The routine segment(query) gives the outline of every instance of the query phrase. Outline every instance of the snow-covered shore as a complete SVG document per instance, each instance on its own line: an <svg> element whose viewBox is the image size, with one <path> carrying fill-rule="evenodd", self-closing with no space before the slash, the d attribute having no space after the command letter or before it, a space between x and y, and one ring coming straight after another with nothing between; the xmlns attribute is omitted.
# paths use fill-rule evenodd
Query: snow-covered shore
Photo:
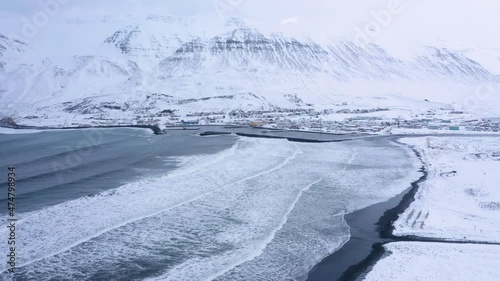
<svg viewBox="0 0 500 281"><path fill-rule="evenodd" d="M400 280L404 281L417 280L500 280L500 270L497 268L500 263L500 246L496 245L460 244L421 242L397 242L386 244L384 248L387 254L383 259L379 261L373 269L368 275L365 280Z"/></svg>
<svg viewBox="0 0 500 281"><path fill-rule="evenodd" d="M500 178L500 138L494 137L428 137L402 139L403 142L413 146L421 152L424 161L428 172L428 178L420 187L414 202L404 213L395 224L394 234L398 236L412 235L422 237L469 241L500 242Z"/></svg>
<svg viewBox="0 0 500 281"><path fill-rule="evenodd" d="M0 134L27 134L38 133L42 132L41 130L29 129L14 129L2 127L0 127Z"/></svg>
<svg viewBox="0 0 500 281"><path fill-rule="evenodd" d="M500 245L485 245L489 244L500 244L500 188L500 138L494 137L435 137L405 138L400 141L409 145L420 152L428 173L427 180L421 184L414 201L404 212L394 224L393 234L397 237L411 236L418 240L420 238L436 240L436 242L399 242L384 244L385 256L375 264L369 273L365 276L365 280L500 280L500 270L497 265L500 261ZM458 243L438 243L439 240L455 241Z"/></svg>

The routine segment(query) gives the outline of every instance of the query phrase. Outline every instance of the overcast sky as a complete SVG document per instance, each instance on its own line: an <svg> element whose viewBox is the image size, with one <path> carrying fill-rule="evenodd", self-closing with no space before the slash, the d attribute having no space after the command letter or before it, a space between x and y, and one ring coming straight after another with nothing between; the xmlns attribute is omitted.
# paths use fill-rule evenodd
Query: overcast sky
<svg viewBox="0 0 500 281"><path fill-rule="evenodd" d="M381 11L387 11L392 2L399 3L398 13L392 15L386 27L381 28L377 40L389 42L402 41L420 41L440 39L460 44L472 45L476 43L491 48L500 48L498 33L500 29L500 1L495 0L339 0L181 0L61 0L70 2L61 6L61 11L57 16L67 16L88 17L94 15L106 15L135 14L194 15L203 11L222 14L216 7L223 7L231 3L235 6L222 13L224 17L237 16L246 18L272 30L284 30L301 32L316 37L352 36L358 28L369 29L369 24L377 20L375 14ZM30 18L41 9L39 2L49 2L58 0L5 0L0 2L0 16L20 22L23 17Z"/></svg>

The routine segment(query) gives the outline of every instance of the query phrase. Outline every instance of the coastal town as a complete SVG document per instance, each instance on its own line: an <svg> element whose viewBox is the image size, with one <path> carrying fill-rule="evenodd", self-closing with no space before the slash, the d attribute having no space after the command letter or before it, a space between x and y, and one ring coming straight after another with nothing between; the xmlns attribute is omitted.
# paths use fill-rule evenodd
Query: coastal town
<svg viewBox="0 0 500 281"><path fill-rule="evenodd" d="M310 109L278 109L274 111L250 111L234 110L230 112L200 112L192 113L181 116L173 112L164 112L151 116L147 119L143 116L138 116L136 120L137 124L162 125L169 127L211 125L226 125L260 127L276 129L295 130L331 133L390 133L392 129L422 129L451 131L500 132L500 120L469 118L464 112L444 109L438 110L430 110L423 114L412 116L411 118L391 117L384 116L384 112L391 112L386 108L374 108L372 109L358 109L326 110L318 111ZM382 113L378 117L376 113Z"/></svg>
<svg viewBox="0 0 500 281"><path fill-rule="evenodd" d="M51 116L50 120L59 120L59 124L48 124L52 127L90 127L121 126L156 126L164 130L181 128L194 129L198 126L240 126L261 127L269 129L292 130L339 134L390 134L398 130L413 131L424 130L428 131L471 132L500 132L500 118L478 118L464 112L446 108L432 109L417 113L413 112L404 116L395 113L392 109L376 107L368 109L328 109L324 110L304 109L288 109L276 108L272 110L251 111L235 110L227 112L196 112L186 113L167 109L154 114L146 113L130 116L106 114L98 115L82 115L69 121L67 117L58 119ZM19 120L14 119L17 123L44 127L48 116L37 116L33 115L24 117Z"/></svg>

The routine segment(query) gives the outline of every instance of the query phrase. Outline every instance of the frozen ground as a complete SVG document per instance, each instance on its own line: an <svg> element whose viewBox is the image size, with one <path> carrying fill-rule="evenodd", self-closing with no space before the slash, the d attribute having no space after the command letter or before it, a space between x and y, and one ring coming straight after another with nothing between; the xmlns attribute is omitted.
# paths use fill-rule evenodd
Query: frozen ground
<svg viewBox="0 0 500 281"><path fill-rule="evenodd" d="M397 243L391 243L384 246L389 255L378 262L374 268L365 278L365 280L402 280L406 281L415 280L500 280L500 270L498 266L500 263L500 246L494 245L459 244L416 242L399 242Z"/></svg>
<svg viewBox="0 0 500 281"><path fill-rule="evenodd" d="M403 139L405 143L412 145L421 151L428 170L428 178L421 186L417 194L415 200L395 224L394 235L413 235L422 237L439 238L454 240L468 240L494 242L500 242L500 178L500 139L496 137L430 137L424 138Z"/></svg>
<svg viewBox="0 0 500 281"><path fill-rule="evenodd" d="M393 134L397 134L420 135L430 135L428 134L437 135L444 135L442 134L451 135L449 134L458 135L484 135L486 134L491 135L495 135L500 136L500 132L482 131L473 131L461 130L457 131L449 130L436 130L424 128L420 129L398 128L391 128L390 132Z"/></svg>
<svg viewBox="0 0 500 281"><path fill-rule="evenodd" d="M434 239L496 243L500 243L500 173L500 139L496 137L427 137L402 139L403 142L419 150L428 172L428 179L421 184L414 201L394 224L396 237L407 235ZM500 245L443 243L429 242L397 242L384 245L387 255L375 264L374 268L365 276L366 280L500 280Z"/></svg>

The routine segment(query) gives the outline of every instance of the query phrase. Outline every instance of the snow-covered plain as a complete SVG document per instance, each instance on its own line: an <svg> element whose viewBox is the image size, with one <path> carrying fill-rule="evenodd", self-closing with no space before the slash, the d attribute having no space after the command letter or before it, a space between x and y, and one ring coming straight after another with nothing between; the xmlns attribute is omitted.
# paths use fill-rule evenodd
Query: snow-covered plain
<svg viewBox="0 0 500 281"><path fill-rule="evenodd" d="M421 184L414 201L405 211L394 224L394 235L399 236L410 236L449 241L482 243L484 244L467 244L436 242L403 242L389 243L384 246L387 255L377 262L370 272L365 276L365 280L500 280L500 245L490 245L500 243L500 148L500 138L493 136L488 137L468 136L455 137L433 137L405 138L400 141L413 147L420 152L428 174L427 180Z"/></svg>
<svg viewBox="0 0 500 281"><path fill-rule="evenodd" d="M392 134L401 135L458 135L467 135L465 136L471 135L471 136L475 135L479 135L484 136L484 135L495 136L500 136L500 132L495 132L487 131L489 132L473 131L461 130L457 131L449 130L440 130L424 128L420 129L397 128L391 128L390 131Z"/></svg>
<svg viewBox="0 0 500 281"><path fill-rule="evenodd" d="M456 244L438 243L416 242L398 242L385 245L384 247L388 255L378 262L371 272L366 276L364 280L371 280L378 281L389 280L393 281L398 280L404 281L441 280L455 280L453 281L463 280L472 281L470 280L493 281L500 280L500 270L498 266L500 263L500 246L493 245Z"/></svg>
<svg viewBox="0 0 500 281"><path fill-rule="evenodd" d="M500 138L496 137L429 137L425 138L413 138L403 139L403 142L413 146L421 152L428 171L428 179L422 183L414 201L395 224L394 235L413 235L422 237L439 238L454 240L468 240L492 242L500 242L500 173Z"/></svg>

